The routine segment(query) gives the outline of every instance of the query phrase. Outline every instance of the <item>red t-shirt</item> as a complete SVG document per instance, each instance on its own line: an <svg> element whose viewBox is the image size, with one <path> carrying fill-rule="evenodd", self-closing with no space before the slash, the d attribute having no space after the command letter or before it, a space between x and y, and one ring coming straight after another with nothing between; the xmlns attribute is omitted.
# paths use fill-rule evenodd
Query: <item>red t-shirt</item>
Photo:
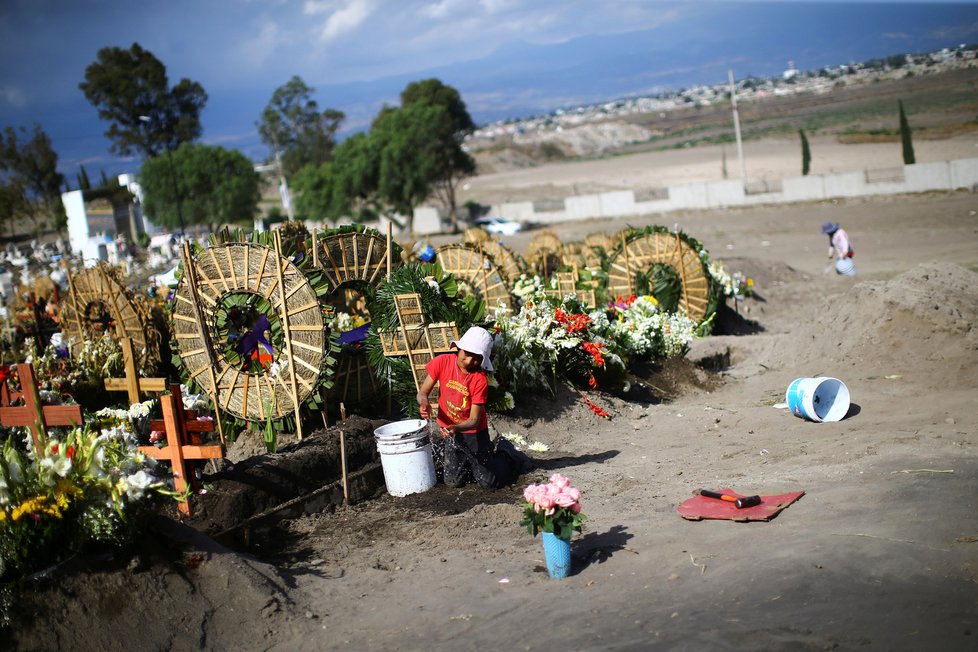
<svg viewBox="0 0 978 652"><path fill-rule="evenodd" d="M429 376L439 383L439 392L437 422L440 426L454 425L469 420L471 412L471 404L486 406L488 394L488 381L484 371L467 373L459 369L457 362L457 353L447 353L435 357L425 367ZM474 429L464 431L464 435L488 428L487 413L483 410L478 423Z"/></svg>

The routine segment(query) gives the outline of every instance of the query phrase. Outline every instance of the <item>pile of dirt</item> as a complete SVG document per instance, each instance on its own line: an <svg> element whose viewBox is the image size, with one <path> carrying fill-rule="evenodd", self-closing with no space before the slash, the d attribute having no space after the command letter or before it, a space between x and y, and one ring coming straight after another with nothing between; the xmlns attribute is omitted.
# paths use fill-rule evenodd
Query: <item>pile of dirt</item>
<svg viewBox="0 0 978 652"><path fill-rule="evenodd" d="M279 629L298 617L285 580L272 567L232 552L191 528L161 518L158 532L148 532L137 553L106 557L77 557L62 565L46 577L28 583L19 594L10 611L11 627L0 628L0 648L11 650L106 650L156 649L179 650L204 649L253 649L271 646Z"/></svg>
<svg viewBox="0 0 978 652"><path fill-rule="evenodd" d="M814 364L827 359L870 371L912 372L922 380L932 378L940 385L962 381L972 382L974 370L970 363L978 346L978 274L953 264L935 262L918 266L888 281L865 281L854 284L844 296L826 298L818 303L810 320L804 320L791 337L797 344L792 353L795 362Z"/></svg>

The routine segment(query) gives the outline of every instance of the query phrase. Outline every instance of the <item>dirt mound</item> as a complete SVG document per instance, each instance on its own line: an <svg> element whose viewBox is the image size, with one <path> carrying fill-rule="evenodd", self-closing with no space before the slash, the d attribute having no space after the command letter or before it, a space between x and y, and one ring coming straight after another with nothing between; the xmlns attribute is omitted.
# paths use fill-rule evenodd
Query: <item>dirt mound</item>
<svg viewBox="0 0 978 652"><path fill-rule="evenodd" d="M66 651L156 649L182 650L201 649L254 649L271 647L278 632L296 617L287 584L273 568L234 553L188 527L161 519L161 533L147 537L137 556L79 557L59 566L51 575L24 588L11 610L12 627L0 629L0 648L11 650L61 650Z"/></svg>
<svg viewBox="0 0 978 652"><path fill-rule="evenodd" d="M812 363L828 360L875 371L915 373L923 377L933 377L940 385L974 378L973 353L978 347L978 274L953 264L929 263L917 267L887 281L857 283L842 297L825 299L819 303L812 320L803 322L791 337L798 345L794 352L796 361ZM921 371L941 371L934 376Z"/></svg>

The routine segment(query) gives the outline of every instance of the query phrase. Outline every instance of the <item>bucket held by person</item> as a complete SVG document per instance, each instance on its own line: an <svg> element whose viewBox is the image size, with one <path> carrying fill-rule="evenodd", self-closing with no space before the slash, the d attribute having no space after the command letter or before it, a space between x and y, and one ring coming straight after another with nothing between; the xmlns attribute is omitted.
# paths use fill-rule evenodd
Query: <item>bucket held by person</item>
<svg viewBox="0 0 978 652"><path fill-rule="evenodd" d="M807 377L795 379L788 387L785 396L788 407L794 415L815 422L832 422L839 421L845 417L849 410L850 404L850 397L848 389L842 381L829 377Z"/></svg>

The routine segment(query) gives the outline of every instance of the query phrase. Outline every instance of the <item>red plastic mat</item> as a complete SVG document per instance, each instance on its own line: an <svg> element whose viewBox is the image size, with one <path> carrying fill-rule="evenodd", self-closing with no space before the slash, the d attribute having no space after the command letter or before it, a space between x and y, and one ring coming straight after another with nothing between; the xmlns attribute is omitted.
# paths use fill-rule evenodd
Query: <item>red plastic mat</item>
<svg viewBox="0 0 978 652"><path fill-rule="evenodd" d="M678 513L685 519L690 520L717 519L743 522L750 521L769 521L784 509L804 495L804 490L777 495L761 496L761 504L749 508L738 509L733 503L700 495L696 495L681 503L677 508ZM740 498L747 497L728 488L717 490L718 493L730 495Z"/></svg>

